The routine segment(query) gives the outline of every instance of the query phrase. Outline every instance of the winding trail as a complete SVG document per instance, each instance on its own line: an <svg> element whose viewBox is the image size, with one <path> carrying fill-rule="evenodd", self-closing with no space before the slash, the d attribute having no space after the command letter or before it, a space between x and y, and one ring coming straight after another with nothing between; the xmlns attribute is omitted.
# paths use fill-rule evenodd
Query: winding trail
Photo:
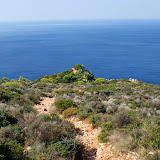
<svg viewBox="0 0 160 160"><path fill-rule="evenodd" d="M117 157L115 151L111 144L107 143L99 143L98 139L99 129L93 129L91 124L90 124L88 120L79 120L77 117L73 116L72 117L67 119L70 122L74 125L77 131L77 135L75 138L80 141L84 146L84 159L89 160L138 160L138 159L135 153L132 152L126 155L127 154L121 154L120 152L118 156ZM38 112L42 113L49 114L50 106L55 102L55 98L54 97L52 98L42 98L40 99L40 103L39 105L35 105L34 107Z"/></svg>

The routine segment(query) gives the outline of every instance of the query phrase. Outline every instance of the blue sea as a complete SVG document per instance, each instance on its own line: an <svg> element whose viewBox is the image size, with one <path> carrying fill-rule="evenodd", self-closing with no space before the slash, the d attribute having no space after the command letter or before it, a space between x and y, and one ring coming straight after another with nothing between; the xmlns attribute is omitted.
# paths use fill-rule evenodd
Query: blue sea
<svg viewBox="0 0 160 160"><path fill-rule="evenodd" d="M26 22L8 22L0 23L0 79L5 76L11 79L18 79L20 75L30 80L34 80L42 76L61 72L72 67L77 63L84 64L87 69L92 71L95 77L102 77L107 79L134 78L146 82L160 85L160 21L156 20L101 20L95 21L87 20L85 21L58 21Z"/></svg>

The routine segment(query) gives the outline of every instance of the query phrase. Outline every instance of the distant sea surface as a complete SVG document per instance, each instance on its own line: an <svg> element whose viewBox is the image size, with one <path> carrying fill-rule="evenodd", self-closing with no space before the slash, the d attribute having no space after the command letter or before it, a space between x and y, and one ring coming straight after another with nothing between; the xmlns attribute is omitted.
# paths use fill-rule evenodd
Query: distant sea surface
<svg viewBox="0 0 160 160"><path fill-rule="evenodd" d="M65 70L69 69L78 63L80 64L84 64L87 69L92 71L95 77L102 77L107 79L134 78L141 81L160 85L160 21L152 20L147 21L145 20L122 20L91 21L55 21L45 22L47 21L39 22L22 22L0 23L0 79L4 76L11 79L18 79L20 75L30 80L34 80L42 76L61 72Z"/></svg>

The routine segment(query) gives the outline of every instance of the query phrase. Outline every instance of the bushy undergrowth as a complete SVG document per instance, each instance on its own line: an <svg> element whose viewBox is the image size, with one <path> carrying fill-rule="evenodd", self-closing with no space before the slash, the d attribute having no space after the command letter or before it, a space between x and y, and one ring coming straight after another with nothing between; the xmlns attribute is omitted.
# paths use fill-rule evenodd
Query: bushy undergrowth
<svg viewBox="0 0 160 160"><path fill-rule="evenodd" d="M86 70L84 66L85 65L76 64L73 68L57 74L49 75L51 76L46 75L43 77L36 80L37 82L41 82L58 83L66 83L79 82L81 81L82 83L85 82L93 81L94 80L94 76L91 71ZM75 72L72 71L74 70Z"/></svg>
<svg viewBox="0 0 160 160"><path fill-rule="evenodd" d="M55 105L58 111L61 113L66 109L71 108L75 108L76 106L75 102L74 102L70 99L59 99L61 100L57 100L55 103Z"/></svg>
<svg viewBox="0 0 160 160"><path fill-rule="evenodd" d="M69 117L77 114L77 110L79 109L76 108L67 108L69 109L65 109L62 114L64 118L68 118Z"/></svg>
<svg viewBox="0 0 160 160"><path fill-rule="evenodd" d="M47 75L32 82L21 76L18 81L9 79L5 77L0 82L0 159L68 159L80 159L82 148L79 142L75 141L74 138L76 134L74 127L71 123L61 120L57 114L63 114L63 117L69 118L72 115L76 115L81 119L88 118L93 127L100 127L101 131L98 137L101 142L109 142L113 144L118 151L128 152L129 151L135 151L139 153L141 159L150 160L159 159L160 145L160 86L139 82L136 84L124 79L116 80L109 80L101 78L95 79L93 75L90 71L87 71L83 65L76 65L73 70L71 69L57 74ZM53 113L49 115L42 115L37 113L33 108L34 105L38 104L41 98L39 97L52 97L56 95L56 101L53 105Z"/></svg>

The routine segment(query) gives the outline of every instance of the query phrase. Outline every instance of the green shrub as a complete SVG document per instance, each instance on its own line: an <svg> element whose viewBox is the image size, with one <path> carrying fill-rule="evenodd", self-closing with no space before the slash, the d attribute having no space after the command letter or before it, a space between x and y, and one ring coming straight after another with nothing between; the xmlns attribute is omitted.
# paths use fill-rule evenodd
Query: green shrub
<svg viewBox="0 0 160 160"><path fill-rule="evenodd" d="M39 104L40 95L37 93L32 93L34 94L29 94L28 97L29 100L36 104Z"/></svg>
<svg viewBox="0 0 160 160"><path fill-rule="evenodd" d="M112 122L111 121L103 123L101 127L102 129L99 135L98 136L99 141L103 143L107 142L108 140L108 136L110 135L112 127Z"/></svg>
<svg viewBox="0 0 160 160"><path fill-rule="evenodd" d="M3 84L5 85L3 86L8 87L20 87L21 85L17 82L7 82Z"/></svg>
<svg viewBox="0 0 160 160"><path fill-rule="evenodd" d="M23 76L20 76L18 81L21 82L29 82L31 81L27 79L22 77Z"/></svg>
<svg viewBox="0 0 160 160"><path fill-rule="evenodd" d="M93 112L98 113L105 113L106 112L106 108L102 102L98 101L93 101L89 103L89 107L91 108Z"/></svg>
<svg viewBox="0 0 160 160"><path fill-rule="evenodd" d="M10 80L8 78L4 77L2 79L3 82L8 82Z"/></svg>
<svg viewBox="0 0 160 160"><path fill-rule="evenodd" d="M21 127L20 128L17 124L15 125L10 125L6 127L1 128L0 133L0 140L2 140L2 142L6 142L7 140L7 142L11 140L14 141L18 142L16 143L22 143L20 144L24 145L25 137L25 135Z"/></svg>
<svg viewBox="0 0 160 160"><path fill-rule="evenodd" d="M96 83L100 84L105 83L106 80L103 78L98 78L95 80L95 84Z"/></svg>
<svg viewBox="0 0 160 160"><path fill-rule="evenodd" d="M67 118L73 115L76 115L77 113L77 108L67 108L69 109L65 109L62 114L64 118Z"/></svg>
<svg viewBox="0 0 160 160"><path fill-rule="evenodd" d="M58 115L51 113L52 114L47 115L49 114L45 115L43 115L43 121L48 122L62 122L62 121Z"/></svg>
<svg viewBox="0 0 160 160"><path fill-rule="evenodd" d="M49 82L52 83L56 81L50 78L43 78L39 81L42 82Z"/></svg>
<svg viewBox="0 0 160 160"><path fill-rule="evenodd" d="M90 116L89 121L90 119L90 123L91 123L93 128L96 128L94 127L98 126L100 119L100 115L92 115L94 116Z"/></svg>
<svg viewBox="0 0 160 160"><path fill-rule="evenodd" d="M108 96L110 96L114 94L113 92L108 90L109 89L103 89L105 90L100 90L101 95Z"/></svg>
<svg viewBox="0 0 160 160"><path fill-rule="evenodd" d="M145 148L150 148L150 147L154 149L160 149L160 125L154 124L155 125L151 124L147 124L146 129L147 132L145 132L145 136L144 134L141 142Z"/></svg>
<svg viewBox="0 0 160 160"><path fill-rule="evenodd" d="M37 87L41 89L42 88L46 87L48 85L45 83L39 83L38 82Z"/></svg>
<svg viewBox="0 0 160 160"><path fill-rule="evenodd" d="M80 142L76 141L71 139L72 140L66 140L68 139L61 141L53 144L49 146L49 150L56 150L58 152L60 156L68 159L77 160L82 160L82 144L81 146Z"/></svg>
<svg viewBox="0 0 160 160"><path fill-rule="evenodd" d="M4 111L0 111L0 127L4 127L10 124L16 124L18 120L12 115L11 114Z"/></svg>
<svg viewBox="0 0 160 160"><path fill-rule="evenodd" d="M81 85L85 84L84 81L78 81L78 85Z"/></svg>
<svg viewBox="0 0 160 160"><path fill-rule="evenodd" d="M5 102L7 102L13 98L19 98L20 96L20 94L13 92L12 92L8 90L4 90L0 89L0 101Z"/></svg>
<svg viewBox="0 0 160 160"><path fill-rule="evenodd" d="M84 111L82 111L78 113L78 116L80 120L85 119L90 116L90 114Z"/></svg>
<svg viewBox="0 0 160 160"><path fill-rule="evenodd" d="M0 144L0 153L1 157L4 157L4 160L20 160L24 159L23 152L23 147L15 141L10 141L4 144Z"/></svg>
<svg viewBox="0 0 160 160"><path fill-rule="evenodd" d="M123 128L124 126L124 128L129 124L131 123L131 118L130 114L126 111L122 111L122 112L117 113L114 117L112 121L113 122L113 126L116 128Z"/></svg>
<svg viewBox="0 0 160 160"><path fill-rule="evenodd" d="M51 116L51 120L54 121L58 122L62 122L62 121L58 115L56 114L51 113L50 116Z"/></svg>
<svg viewBox="0 0 160 160"><path fill-rule="evenodd" d="M38 111L32 107L34 106L30 105L24 104L25 105L18 110L22 113L31 113L29 112L35 113Z"/></svg>
<svg viewBox="0 0 160 160"><path fill-rule="evenodd" d="M65 109L70 108L75 108L76 106L75 102L74 102L70 99L59 99L61 100L57 100L55 103L56 108L61 114Z"/></svg>
<svg viewBox="0 0 160 160"><path fill-rule="evenodd" d="M84 70L85 69L84 65L78 64L77 64L72 68L75 68L77 70Z"/></svg>
<svg viewBox="0 0 160 160"><path fill-rule="evenodd" d="M50 117L40 116L39 115L36 119L35 115L33 118L29 116L27 116L28 118L26 121L28 120L28 122L26 122L27 132L27 139L29 139L31 143L35 142L35 141L39 142L43 142L47 144L51 142L57 142L67 137L72 138L75 136L75 132L76 133L73 125L67 121L56 121L52 119L53 118L57 118L51 114L51 120L49 120Z"/></svg>
<svg viewBox="0 0 160 160"><path fill-rule="evenodd" d="M55 91L56 95L61 95L65 93L76 93L72 90L64 89L59 89L61 90L57 90Z"/></svg>

